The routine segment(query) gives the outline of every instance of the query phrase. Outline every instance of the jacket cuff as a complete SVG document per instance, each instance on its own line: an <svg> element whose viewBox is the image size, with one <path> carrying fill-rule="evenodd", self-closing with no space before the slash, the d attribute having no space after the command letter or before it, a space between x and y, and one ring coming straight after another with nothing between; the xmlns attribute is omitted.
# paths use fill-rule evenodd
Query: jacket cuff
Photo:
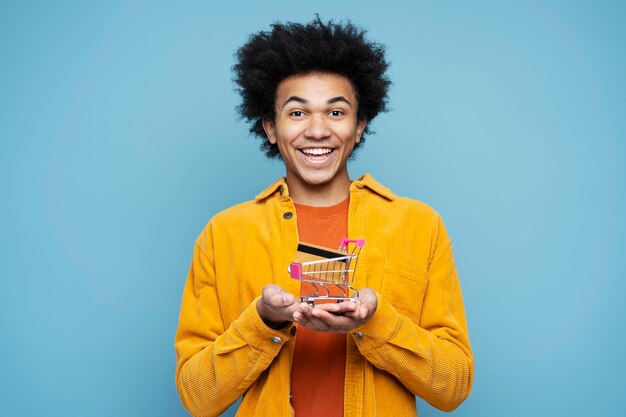
<svg viewBox="0 0 626 417"><path fill-rule="evenodd" d="M279 330L275 330L267 326L260 317L256 308L257 302L262 296L259 296L245 309L237 320L233 323L233 327L236 333L250 346L271 355L276 356L282 347L290 338L290 331L294 324L293 322Z"/></svg>
<svg viewBox="0 0 626 417"><path fill-rule="evenodd" d="M400 317L395 308L388 302L381 297L379 293L376 293L378 304L375 313L364 323L355 329L351 333L360 351L366 351L378 348L388 342L397 330Z"/></svg>

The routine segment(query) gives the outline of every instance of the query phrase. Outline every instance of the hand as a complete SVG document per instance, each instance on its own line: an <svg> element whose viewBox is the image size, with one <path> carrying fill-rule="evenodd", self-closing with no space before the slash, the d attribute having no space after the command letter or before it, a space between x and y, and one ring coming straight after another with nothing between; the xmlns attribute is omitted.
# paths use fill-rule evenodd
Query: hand
<svg viewBox="0 0 626 417"><path fill-rule="evenodd" d="M313 307L305 303L300 303L297 309L293 314L294 321L312 330L319 331L346 333L358 327L366 321L375 313L377 306L377 298L375 293L372 289L366 288L359 291L359 297L357 302L347 301L339 303L319 304Z"/></svg>
<svg viewBox="0 0 626 417"><path fill-rule="evenodd" d="M293 315L298 307L295 297L287 292L279 286L274 284L267 284L262 291L262 297L257 303L256 307L259 315L266 325L274 329L279 329L285 326L293 320Z"/></svg>

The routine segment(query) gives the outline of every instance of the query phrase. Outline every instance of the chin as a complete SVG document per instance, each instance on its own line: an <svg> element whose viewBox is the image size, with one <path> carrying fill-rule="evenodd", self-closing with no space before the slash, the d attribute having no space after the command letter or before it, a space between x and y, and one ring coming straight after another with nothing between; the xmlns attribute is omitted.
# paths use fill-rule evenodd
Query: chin
<svg viewBox="0 0 626 417"><path fill-rule="evenodd" d="M306 184L314 186L319 186L324 185L330 182L331 178L327 178L326 177L322 178L304 178L303 180Z"/></svg>
<svg viewBox="0 0 626 417"><path fill-rule="evenodd" d="M327 184L333 179L332 175L306 175L299 178L306 184L311 185L322 185Z"/></svg>

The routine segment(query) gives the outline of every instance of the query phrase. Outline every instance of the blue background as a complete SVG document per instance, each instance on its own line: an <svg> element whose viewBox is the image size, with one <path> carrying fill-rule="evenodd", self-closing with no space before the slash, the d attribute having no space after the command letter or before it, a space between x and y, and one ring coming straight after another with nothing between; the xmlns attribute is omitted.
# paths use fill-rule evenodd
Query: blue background
<svg viewBox="0 0 626 417"><path fill-rule="evenodd" d="M215 212L252 197L283 172L282 164L265 160L234 109L238 101L231 78L232 55L252 31L266 30L276 20L310 21L318 11L323 19L350 19L368 29L370 38L387 44L393 83L389 112L372 123L375 131L350 167L353 178L367 171L398 193L428 202L442 214L452 237L463 288L476 364L473 395L452 415L479 416L626 415L625 230L626 3L599 1L441 1L277 2L3 1L0 5L0 414L7 416L184 416L174 385L174 337L181 294L196 236ZM421 417L443 414L419 400Z"/></svg>

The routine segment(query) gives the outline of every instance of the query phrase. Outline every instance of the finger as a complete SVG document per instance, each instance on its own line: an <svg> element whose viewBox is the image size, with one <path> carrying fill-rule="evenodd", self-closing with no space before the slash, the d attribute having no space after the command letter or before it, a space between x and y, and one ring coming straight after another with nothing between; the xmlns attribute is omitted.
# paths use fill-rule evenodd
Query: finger
<svg viewBox="0 0 626 417"><path fill-rule="evenodd" d="M293 318L294 316L294 321L298 323L298 324L307 328L314 331L326 331L327 327L317 320L313 319L310 319L305 315L298 311L294 313Z"/></svg>
<svg viewBox="0 0 626 417"><path fill-rule="evenodd" d="M278 293L282 288L279 286L275 284L268 284L263 287L263 288L262 292L264 296L268 296L268 297L274 294L274 293Z"/></svg>
<svg viewBox="0 0 626 417"><path fill-rule="evenodd" d="M305 319L304 315L299 311L297 310L292 313L292 317L295 322L300 323Z"/></svg>
<svg viewBox="0 0 626 417"><path fill-rule="evenodd" d="M335 314L316 308L312 310L311 317L306 316L313 324L319 328L324 329L328 331L342 331L347 324L353 320L348 318L347 317Z"/></svg>
<svg viewBox="0 0 626 417"><path fill-rule="evenodd" d="M362 309L358 308L354 310L346 313L344 315L347 317L354 319L361 319L361 310Z"/></svg>
<svg viewBox="0 0 626 417"><path fill-rule="evenodd" d="M297 311L293 315L294 321L306 327L316 331L347 332L359 326L362 322L362 313L360 309L351 310L346 314L338 314L328 311L324 308L320 308L325 304L318 305L314 308L305 303L300 305ZM328 308L330 305L326 305Z"/></svg>
<svg viewBox="0 0 626 417"><path fill-rule="evenodd" d="M292 316L296 322L303 324L306 323L309 323L314 317L311 313L312 310L308 304L305 306L300 305L293 311Z"/></svg>
<svg viewBox="0 0 626 417"><path fill-rule="evenodd" d="M274 284L268 284L263 287L262 294L262 298L264 303L266 304L270 304L271 300L280 292L281 288L278 286Z"/></svg>
<svg viewBox="0 0 626 417"><path fill-rule="evenodd" d="M355 302L342 302L340 303L333 303L317 304L314 308L322 310L335 314L347 314L356 310L357 310L358 306Z"/></svg>
<svg viewBox="0 0 626 417"><path fill-rule="evenodd" d="M338 315L314 308L308 315L300 313L298 314L302 314L299 323L306 327L316 331L333 332L339 332L344 333L354 329L361 325L363 321L359 318L353 318L346 315Z"/></svg>
<svg viewBox="0 0 626 417"><path fill-rule="evenodd" d="M285 292L282 288L278 287L279 289L278 291L274 291L274 289L270 290L267 299L269 304L274 307L278 308L292 305L295 301L295 297L291 294Z"/></svg>
<svg viewBox="0 0 626 417"><path fill-rule="evenodd" d="M294 304L295 300L295 297L291 294L286 292L286 291L281 289L281 291L280 295L282 299L283 304L286 305L290 305Z"/></svg>
<svg viewBox="0 0 626 417"><path fill-rule="evenodd" d="M317 308L312 308L307 304L306 306L302 306L293 314L295 320L297 317L298 323L305 325L305 326L317 331L328 331L329 325L325 321L320 319L318 315L323 311L319 310L316 312ZM329 317L333 314L325 312Z"/></svg>
<svg viewBox="0 0 626 417"><path fill-rule="evenodd" d="M304 314L308 313L312 310L313 306L312 308L308 303L304 302L302 302L297 305L297 310Z"/></svg>

